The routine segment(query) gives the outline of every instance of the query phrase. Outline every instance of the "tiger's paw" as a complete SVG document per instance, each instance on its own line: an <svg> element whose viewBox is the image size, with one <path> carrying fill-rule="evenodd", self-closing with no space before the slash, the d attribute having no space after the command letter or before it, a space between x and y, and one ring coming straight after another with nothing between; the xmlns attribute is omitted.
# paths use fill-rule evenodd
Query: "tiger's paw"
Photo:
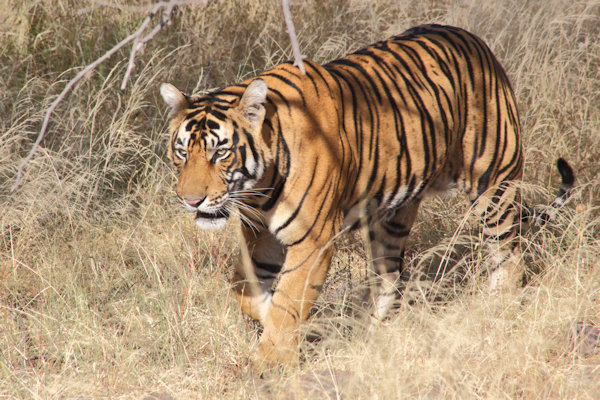
<svg viewBox="0 0 600 400"><path fill-rule="evenodd" d="M270 375L289 367L293 368L298 366L299 362L298 346L296 342L292 340L287 340L282 343L276 343L272 340L261 339L258 345L257 353L252 363L253 372L261 376Z"/></svg>
<svg viewBox="0 0 600 400"><path fill-rule="evenodd" d="M494 270L490 275L488 285L490 294L495 295L513 293L519 290L522 286L523 275L522 270L520 270L511 265L501 265Z"/></svg>

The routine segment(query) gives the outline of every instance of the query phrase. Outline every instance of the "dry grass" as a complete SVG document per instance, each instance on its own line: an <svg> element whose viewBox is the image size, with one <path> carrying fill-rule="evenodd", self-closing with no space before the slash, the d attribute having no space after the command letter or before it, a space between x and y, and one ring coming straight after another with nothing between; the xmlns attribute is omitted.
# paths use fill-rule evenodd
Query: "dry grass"
<svg viewBox="0 0 600 400"><path fill-rule="evenodd" d="M502 61L513 83L521 110L526 156L525 180L530 183L529 202L548 202L558 181L553 162L559 155L569 159L577 171L578 189L553 226L530 233L524 240L531 273L525 291L489 298L478 274L460 274L482 264L477 229L468 224L458 231L468 206L463 200L430 200L424 205L412 239L411 267L425 276L410 282L401 309L389 320L367 335L359 319L345 315L366 265L362 246L352 237L339 241L324 304L305 331L323 333L321 341L303 343L303 367L262 380L250 377L248 365L259 331L241 317L223 274L236 256L231 226L223 233L199 232L173 202L174 175L166 159L166 111L157 94L158 83L166 80L193 92L223 86L271 67L292 56L278 1L215 1L208 6L180 9L170 26L140 54L131 86L123 93L118 89L128 55L124 51L89 76L58 108L40 152L28 167L25 184L16 194L8 194L19 162L35 140L45 109L71 76L135 29L143 16L86 1L52 0L0 0L0 95L0 398L142 398L153 391L179 398L319 398L344 393L347 398L600 398L600 355L573 350L568 328L575 320L600 327L600 165L600 58L600 4L596 1L360 1L294 2L292 9L303 53L321 63L420 23L433 22L463 26L484 38ZM445 253L452 255L443 279L430 279Z"/></svg>

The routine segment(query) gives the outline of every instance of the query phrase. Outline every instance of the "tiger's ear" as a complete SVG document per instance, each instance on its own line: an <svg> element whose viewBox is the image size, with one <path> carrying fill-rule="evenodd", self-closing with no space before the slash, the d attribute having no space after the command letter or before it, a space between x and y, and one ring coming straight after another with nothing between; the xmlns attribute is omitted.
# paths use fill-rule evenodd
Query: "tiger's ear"
<svg viewBox="0 0 600 400"><path fill-rule="evenodd" d="M184 109L189 107L190 103L188 97L182 92L173 85L168 83L162 83L160 86L160 92L162 97L165 102L171 109L173 115Z"/></svg>
<svg viewBox="0 0 600 400"><path fill-rule="evenodd" d="M257 128L259 124L263 121L265 114L264 102L266 101L267 91L267 84L261 79L254 79L247 87L241 99L240 104L238 107L242 114L247 120L253 128Z"/></svg>

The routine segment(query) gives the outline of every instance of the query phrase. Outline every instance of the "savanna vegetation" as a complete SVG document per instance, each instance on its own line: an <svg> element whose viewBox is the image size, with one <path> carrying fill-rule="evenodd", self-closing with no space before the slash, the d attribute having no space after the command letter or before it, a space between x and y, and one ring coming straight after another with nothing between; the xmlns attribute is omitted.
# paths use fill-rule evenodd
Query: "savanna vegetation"
<svg viewBox="0 0 600 400"><path fill-rule="evenodd" d="M292 10L302 53L322 63L421 23L444 23L466 28L484 39L504 65L519 102L526 159L524 185L528 204L549 204L560 181L553 162L561 156L571 161L577 176L576 191L553 223L533 229L522 238L528 271L525 289L492 297L485 288L486 253L481 250L478 226L468 218L469 203L464 197L427 200L422 208L411 241L409 256L412 277L398 310L377 328L367 333L353 306L366 276L366 255L358 233L338 240L332 272L312 321L302 329L310 340L303 340L301 367L259 378L250 374L250 362L260 327L242 317L230 293L225 273L237 258L236 231L232 222L221 232L200 232L174 199L175 176L166 155L167 111L157 91L161 82L170 82L190 93L202 93L254 75L293 57L279 1L221 0L176 9L170 23L136 57L137 66L125 91L120 89L130 47L123 49L88 75L56 109L39 151L28 165L21 186L12 193L17 168L35 141L46 109L74 75L136 29L146 14L137 9L150 1L0 0L0 379L0 398L62 399L142 398L156 392L153 398L340 398L600 398L600 355L595 345L579 345L576 327L600 327L600 3L596 0L501 1L373 0L294 1Z"/></svg>

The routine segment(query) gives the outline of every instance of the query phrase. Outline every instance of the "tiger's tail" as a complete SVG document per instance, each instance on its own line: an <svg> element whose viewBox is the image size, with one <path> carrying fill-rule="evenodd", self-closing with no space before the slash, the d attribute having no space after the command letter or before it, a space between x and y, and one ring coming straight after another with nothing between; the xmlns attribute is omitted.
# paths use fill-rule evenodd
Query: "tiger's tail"
<svg viewBox="0 0 600 400"><path fill-rule="evenodd" d="M550 206L541 211L528 207L527 208L527 221L533 225L544 226L546 223L554 220L559 208L563 206L570 196L574 186L575 178L573 170L566 160L560 157L557 161L557 168L561 176L561 184L556 196Z"/></svg>

